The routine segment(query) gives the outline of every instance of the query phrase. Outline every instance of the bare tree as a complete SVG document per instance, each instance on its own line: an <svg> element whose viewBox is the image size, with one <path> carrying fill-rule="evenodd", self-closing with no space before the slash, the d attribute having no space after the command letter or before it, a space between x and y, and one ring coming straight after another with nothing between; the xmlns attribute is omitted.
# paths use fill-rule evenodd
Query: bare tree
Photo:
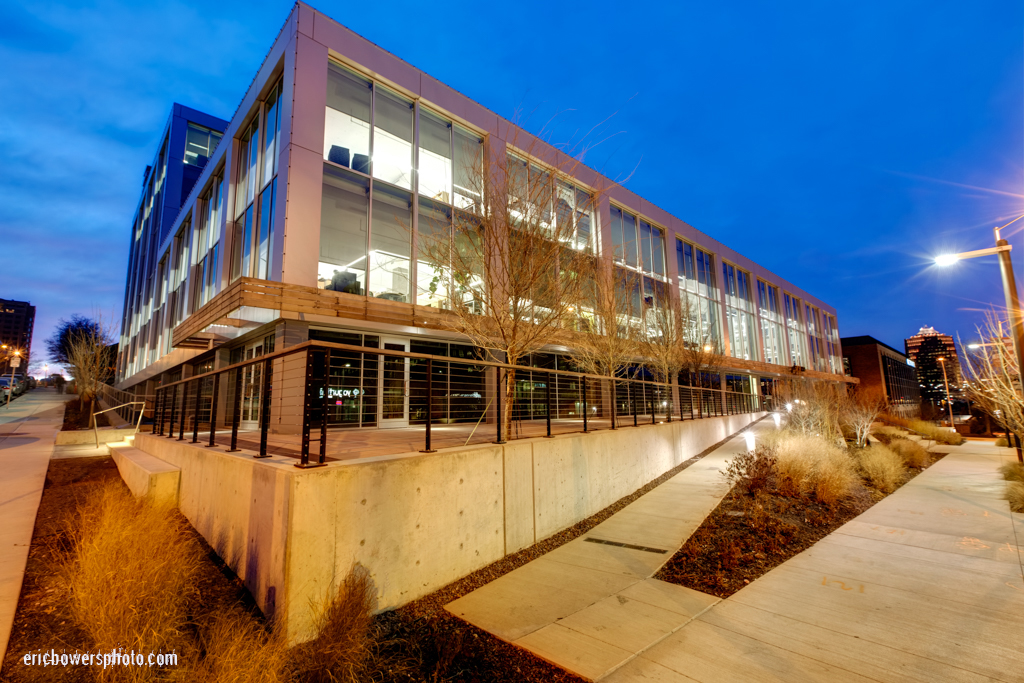
<svg viewBox="0 0 1024 683"><path fill-rule="evenodd" d="M1005 336L1002 323L995 313L988 313L984 325L978 327L981 344L964 355L963 361L964 385L968 397L1009 431L1017 435L1024 434L1024 397L1022 393L1020 368L1010 339Z"/></svg>
<svg viewBox="0 0 1024 683"><path fill-rule="evenodd" d="M701 315L699 308L699 299L684 291L679 294L679 313L681 323L678 332L682 339L682 347L680 351L680 370L689 375L691 385L700 388L720 388L713 385L714 377L720 377L725 358L723 347L716 328L708 318Z"/></svg>
<svg viewBox="0 0 1024 683"><path fill-rule="evenodd" d="M583 273L586 282L579 312L578 332L570 341L570 355L583 372L609 377L612 404L611 419L613 427L616 419L617 380L625 369L640 356L640 276L633 271L616 267L606 258L594 258L589 261Z"/></svg>
<svg viewBox="0 0 1024 683"><path fill-rule="evenodd" d="M420 260L433 264L434 277L430 282L431 294L451 312L439 324L464 335L486 354L486 359L514 365L550 344L561 344L576 325L584 280L580 274L589 270L595 249L595 194L582 192L566 181L583 164L570 153L551 158L550 149L531 138L523 145L517 144L516 127L510 127L509 147L523 152L477 156L459 174L463 195L476 199L462 202L438 225L422 226L418 237ZM503 434L509 435L515 392L515 370L505 373ZM546 168L531 158L547 158Z"/></svg>
<svg viewBox="0 0 1024 683"><path fill-rule="evenodd" d="M841 433L839 409L845 390L830 382L809 382L805 380L792 380L778 384L776 394L785 406L787 413L787 427L808 435L820 436L828 440L845 444Z"/></svg>
<svg viewBox="0 0 1024 683"><path fill-rule="evenodd" d="M101 317L97 317L91 324L75 331L68 336L66 344L67 363L77 388L82 406L91 412L93 408L93 403L101 385L108 379L111 373L110 352L109 348L114 342L109 326Z"/></svg>
<svg viewBox="0 0 1024 683"><path fill-rule="evenodd" d="M857 447L862 448L866 446L866 441L872 425L887 405L884 392L877 388L872 389L858 389L838 394L838 413L840 425L846 427L854 433Z"/></svg>

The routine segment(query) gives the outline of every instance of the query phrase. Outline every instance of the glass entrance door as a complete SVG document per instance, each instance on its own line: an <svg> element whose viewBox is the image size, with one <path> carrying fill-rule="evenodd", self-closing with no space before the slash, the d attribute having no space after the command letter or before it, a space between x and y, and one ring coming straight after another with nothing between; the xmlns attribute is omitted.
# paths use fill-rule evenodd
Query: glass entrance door
<svg viewBox="0 0 1024 683"><path fill-rule="evenodd" d="M262 373L263 367L262 363L255 363L243 368L242 375L241 420L240 428L244 430L249 429L255 429L259 428L261 394L262 390ZM264 341L260 340L247 346L244 355L244 360L250 360L264 354Z"/></svg>
<svg viewBox="0 0 1024 683"><path fill-rule="evenodd" d="M409 358L398 356L380 356L381 387L379 403L380 428L390 428L407 427L409 422L409 397L410 363ZM383 350L409 352L409 340L405 339L382 337L381 341Z"/></svg>

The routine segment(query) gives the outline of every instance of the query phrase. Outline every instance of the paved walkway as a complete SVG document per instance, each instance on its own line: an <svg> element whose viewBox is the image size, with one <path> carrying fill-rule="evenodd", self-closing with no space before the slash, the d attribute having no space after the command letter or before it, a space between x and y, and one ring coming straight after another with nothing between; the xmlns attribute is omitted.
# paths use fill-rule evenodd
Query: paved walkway
<svg viewBox="0 0 1024 683"><path fill-rule="evenodd" d="M0 408L0 663L5 654L19 597L36 515L56 434L60 429L63 418L63 402L66 396L56 394L55 389L37 388L11 402L10 406Z"/></svg>
<svg viewBox="0 0 1024 683"><path fill-rule="evenodd" d="M893 494L815 545L710 609L605 678L606 682L713 683L737 681L842 682L1024 681L1024 571L1021 560L1024 537L1024 515L1009 513L998 465L1015 458L1011 451L976 442L958 447L937 447L951 454Z"/></svg>
<svg viewBox="0 0 1024 683"><path fill-rule="evenodd" d="M594 681L681 628L719 598L650 578L673 555L729 491L721 471L728 460L747 449L744 437L737 436L577 539L445 606L451 613L507 641L525 648L545 659ZM775 427L769 419L753 427L754 433Z"/></svg>

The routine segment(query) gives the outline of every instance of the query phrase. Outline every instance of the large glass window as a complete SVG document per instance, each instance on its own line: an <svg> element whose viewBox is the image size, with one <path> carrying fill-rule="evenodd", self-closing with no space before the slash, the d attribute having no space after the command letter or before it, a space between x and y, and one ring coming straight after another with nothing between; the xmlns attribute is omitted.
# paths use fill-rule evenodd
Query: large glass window
<svg viewBox="0 0 1024 683"><path fill-rule="evenodd" d="M454 133L454 182L455 208L464 209L474 212L482 210L483 193L484 189L483 162L483 139L477 135L459 126L455 126Z"/></svg>
<svg viewBox="0 0 1024 683"><path fill-rule="evenodd" d="M615 260L648 274L660 276L665 276L664 249L664 234L663 230L612 205L611 210L613 249Z"/></svg>
<svg viewBox="0 0 1024 683"><path fill-rule="evenodd" d="M376 182L372 192L372 219L370 243L370 271L369 294L374 297L403 302L409 301L410 277L410 242L412 219L411 209L412 199L410 193Z"/></svg>
<svg viewBox="0 0 1024 683"><path fill-rule="evenodd" d="M748 274L728 263L723 263L724 289L730 341L730 354L734 357L754 360L758 360L756 333L753 323L753 304L751 298Z"/></svg>
<svg viewBox="0 0 1024 683"><path fill-rule="evenodd" d="M799 299L785 292L783 296L790 355L790 360L794 366L806 367L808 363L806 362L807 354L806 349L805 332Z"/></svg>
<svg viewBox="0 0 1024 683"><path fill-rule="evenodd" d="M764 361L780 365L786 363L783 329L783 317L778 298L778 292L775 287L758 279L758 300L763 342Z"/></svg>
<svg viewBox="0 0 1024 683"><path fill-rule="evenodd" d="M318 286L323 289L354 294L364 294L366 286L366 261L369 183L367 179L325 163L322 194L320 253L318 271Z"/></svg>
<svg viewBox="0 0 1024 683"><path fill-rule="evenodd" d="M419 152L419 192L421 197L426 197L447 204L452 202L452 124L431 113L420 109Z"/></svg>
<svg viewBox="0 0 1024 683"><path fill-rule="evenodd" d="M451 248L451 209L447 205L421 197L419 201L417 280L416 303L423 306L446 307L449 284L448 263L435 263L431 256Z"/></svg>
<svg viewBox="0 0 1024 683"><path fill-rule="evenodd" d="M278 159L278 140L280 132L280 110L279 106L281 83L271 93L265 105L265 125L262 175L260 184L261 190L258 215L257 248L254 276L261 279L269 279L272 272L272 253L277 182L276 178Z"/></svg>
<svg viewBox="0 0 1024 683"><path fill-rule="evenodd" d="M708 343L719 344L721 339L718 317L719 305L712 254L681 240L677 239L678 282L682 309L692 329L690 335L689 343Z"/></svg>
<svg viewBox="0 0 1024 683"><path fill-rule="evenodd" d="M370 131L372 88L370 81L361 78L333 62L329 64L325 129L324 158L331 162L366 174L370 173Z"/></svg>
<svg viewBox="0 0 1024 683"><path fill-rule="evenodd" d="M210 129L190 122L187 128L184 162L186 165L205 166L221 138L221 134ZM164 164L162 162L158 185L162 182L164 174ZM163 154L161 154L161 163L163 160Z"/></svg>
<svg viewBox="0 0 1024 683"><path fill-rule="evenodd" d="M411 102L379 87L375 87L374 110L373 116L374 128L371 162L373 177L407 190L412 188L413 114L413 106Z"/></svg>

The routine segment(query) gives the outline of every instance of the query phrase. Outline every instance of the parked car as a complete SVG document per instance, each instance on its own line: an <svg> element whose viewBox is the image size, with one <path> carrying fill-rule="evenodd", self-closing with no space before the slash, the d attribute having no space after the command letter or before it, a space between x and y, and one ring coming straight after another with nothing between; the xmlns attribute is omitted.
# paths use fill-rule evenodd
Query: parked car
<svg viewBox="0 0 1024 683"><path fill-rule="evenodd" d="M25 393L28 389L28 383L24 375L16 375L14 378L14 396L19 396Z"/></svg>
<svg viewBox="0 0 1024 683"><path fill-rule="evenodd" d="M0 380L0 401L6 403L9 397L12 398L11 393L10 377L2 377Z"/></svg>

